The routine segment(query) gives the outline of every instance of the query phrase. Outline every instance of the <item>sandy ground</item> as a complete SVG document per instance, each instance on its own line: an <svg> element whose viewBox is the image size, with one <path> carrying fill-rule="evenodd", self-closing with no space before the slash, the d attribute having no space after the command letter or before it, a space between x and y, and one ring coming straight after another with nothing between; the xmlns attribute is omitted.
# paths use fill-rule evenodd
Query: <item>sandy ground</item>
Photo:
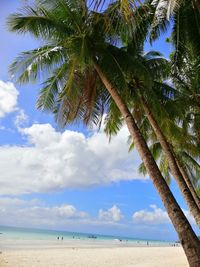
<svg viewBox="0 0 200 267"><path fill-rule="evenodd" d="M2 251L0 255L0 267L134 267L188 267L187 260L181 247L116 247L114 248L69 248L30 250L10 250Z"/></svg>

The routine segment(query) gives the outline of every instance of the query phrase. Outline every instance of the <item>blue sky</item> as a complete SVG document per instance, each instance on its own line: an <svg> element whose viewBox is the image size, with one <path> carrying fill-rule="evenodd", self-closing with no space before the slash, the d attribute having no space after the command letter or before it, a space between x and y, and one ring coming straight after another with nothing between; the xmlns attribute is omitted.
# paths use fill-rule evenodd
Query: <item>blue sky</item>
<svg viewBox="0 0 200 267"><path fill-rule="evenodd" d="M38 47L39 43L29 36L18 36L7 31L6 24L6 17L23 5L24 1L10 1L2 0L0 14L0 29L2 38L0 44L0 170L1 174L0 181L0 225L23 226L74 231L87 232L157 239L177 239L176 234L170 222L158 195L148 177L142 177L137 171L140 160L136 151L128 153L127 137L128 133L125 126L120 132L109 144L103 132L89 131L82 126L72 126L65 129L60 132L51 115L37 110L35 105L40 86L39 83L20 86L14 82L8 73L8 67L20 52ZM166 56L170 53L172 49L163 36L152 48L159 50ZM180 205L187 215L196 231L198 231L173 181L171 187ZM147 50L151 49L149 45L145 45Z"/></svg>

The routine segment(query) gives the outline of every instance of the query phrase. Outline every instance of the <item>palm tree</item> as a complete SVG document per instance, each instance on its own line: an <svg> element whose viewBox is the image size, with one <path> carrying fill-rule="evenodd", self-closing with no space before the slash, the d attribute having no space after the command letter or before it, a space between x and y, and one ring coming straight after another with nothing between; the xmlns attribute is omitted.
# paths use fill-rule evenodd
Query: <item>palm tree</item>
<svg viewBox="0 0 200 267"><path fill-rule="evenodd" d="M184 130L185 134L192 132L195 137L194 143L199 151L200 145L200 133L199 129L200 117L200 106L199 89L200 77L199 70L200 56L198 58L191 47L184 47L184 51L185 51L183 59L185 64L177 65L174 63L175 59L174 54L171 55L172 61L171 75L172 81L180 93L180 97L175 102L183 107L182 111L184 118L182 122L182 127Z"/></svg>
<svg viewBox="0 0 200 267"><path fill-rule="evenodd" d="M195 191L187 173L179 161L175 154L164 133L157 122L155 116L151 110L152 108L149 107L148 102L144 95L141 93L144 92L144 88L139 91L136 85L134 89L140 95L137 101L139 100L151 125L152 126L163 149L168 159L171 171L179 186L181 192L188 205L190 210L200 228L200 200ZM121 36L123 42L128 44L127 48L129 53L134 56L136 48L137 49L141 50L141 41L138 48L138 39L144 39L148 34L149 25L151 24L151 21L155 20L155 17L152 17L152 6L145 4L136 9L132 18L129 18L129 24L124 16L124 12L121 8L121 1L117 1L110 6L106 12L108 16L112 18L113 27L117 33ZM153 56L157 55L156 56L157 58L152 57L149 53L144 61L150 71L150 75L153 76L158 73L158 65L161 69L160 73L164 79L163 74L166 75L162 70L164 66L159 64L160 62L166 64L166 59L158 58L158 54L154 53ZM166 9L167 2L165 0L165 4L161 5L162 0L161 1L153 1L153 6L158 2L160 7L162 7L162 11ZM149 93L149 86L150 80L148 80L146 85ZM175 54L177 59L177 51L173 54ZM124 32L127 33L124 39ZM176 65L180 67L180 62ZM158 35L158 26L156 29ZM148 92L146 97L149 98ZM120 65L124 63L119 62ZM142 16L143 20L140 20ZM165 21L163 18L163 24ZM175 29L173 33L176 33ZM139 57L138 60L142 60ZM148 3L150 1L145 1ZM136 24L136 27L133 25ZM164 16L162 13L162 17Z"/></svg>
<svg viewBox="0 0 200 267"><path fill-rule="evenodd" d="M99 103L96 99L104 99L103 96L97 96L98 91L93 91L97 88L101 88L100 93L107 91L107 98L111 97L122 115L126 123L137 149L158 192L161 198L178 234L191 267L196 267L200 265L200 250L199 241L161 174L133 117L122 97L126 94L127 83L115 59L110 51L112 47L112 39L105 34L105 24L104 18L101 14L93 12L88 9L85 1L71 0L58 0L54 1L46 0L42 1L37 1L36 7L26 7L23 13L18 13L11 15L8 22L10 30L22 33L31 33L37 38L41 39L45 42L44 46L32 51L26 52L19 57L15 62L12 67L13 72L17 73L21 82L26 82L36 78L41 74L47 75L52 72L51 77L47 80L42 89L38 102L40 107L55 112L57 119L66 122L80 118L84 118L85 110L89 110L89 114L95 113ZM82 84L89 84L89 96L92 96L92 101L83 100L85 95L82 91ZM91 83L88 79L92 79L94 87L90 87ZM71 117L71 108L73 111L75 102L75 111Z"/></svg>
<svg viewBox="0 0 200 267"><path fill-rule="evenodd" d="M200 200L196 193L190 180L185 170L182 166L177 157L172 147L172 146L161 129L154 115L143 94L142 95L143 91L139 91L140 98L145 114L147 117L159 141L168 161L170 169L177 182L182 193L189 207L192 214L193 214L196 221L200 228Z"/></svg>
<svg viewBox="0 0 200 267"><path fill-rule="evenodd" d="M200 101L199 92L200 74L199 70L200 58L199 54L198 58L191 48L192 47L186 46L188 47L184 47L184 58L183 56L184 63L180 66L175 64L174 59L175 61L174 53L171 54L171 59L172 63L171 74L172 81L176 87L179 92L181 92L181 97L177 100L179 105L182 105L186 103L184 111L184 115L185 119L183 124L183 128L184 128L186 132L192 130L196 138L196 144L199 148L200 140L200 132L198 127L200 115Z"/></svg>
<svg viewBox="0 0 200 267"><path fill-rule="evenodd" d="M135 55L135 61L131 64L136 65L138 61L145 66L145 69L143 68L145 72L143 76L141 76L141 73L132 73L132 77L127 77L129 81L130 90L134 92L138 97L131 95L129 99L128 98L129 105L138 105L134 110L140 110L141 106L149 122L155 133L158 140L159 141L168 161L170 169L178 184L182 194L188 205L198 225L200 226L200 200L194 189L194 188L186 172L178 158L174 152L172 144L170 144L169 139L166 138L153 113L153 110L163 116L160 120L163 125L165 121L174 123L170 117L166 112L163 114L162 107L159 108L158 95L159 94L158 89L163 92L162 101L166 100L166 92L171 89L170 93L169 100L172 101L172 95L174 91L168 85L161 82L161 79L166 78L166 72L165 70L168 64L168 63L158 52L152 51L143 56L139 53ZM154 84L153 89L155 92L152 91L149 85L150 83L150 76L152 79ZM118 62L122 68L123 62L121 62L118 55ZM166 132L167 127L171 128L173 127L168 125L164 127ZM134 118L137 118L137 114L133 114ZM106 130L109 134L109 129L107 126ZM111 125L111 133L114 128ZM178 128L175 124L173 128ZM171 139L173 135L171 133L170 138ZM146 83L144 78L146 76ZM179 132L179 139L180 137L180 130ZM169 130L167 130L167 131L169 135ZM132 56L130 53L130 58ZM143 111L141 113L143 116ZM123 60L123 57L120 58ZM147 72L148 69L149 75ZM148 106L151 105L151 108ZM148 75L149 79L147 79ZM182 139L186 138L186 136Z"/></svg>
<svg viewBox="0 0 200 267"><path fill-rule="evenodd" d="M167 27L171 21L172 27L170 42L174 46L175 50L173 54L172 61L173 62L172 67L173 76L177 78L172 81L176 82L176 87L183 87L183 82L182 80L184 76L188 76L186 65L186 59L191 71L191 65L188 61L186 54L188 55L188 50L193 56L193 62L195 60L195 65L192 71L196 70L196 84L189 84L194 87L197 86L199 78L198 78L200 58L200 53L199 55L200 47L200 4L198 0L187 1L188 0L154 0L145 2L149 4L155 8L154 12L154 16L153 20L149 15L151 22L151 39L153 40L158 38L161 32L166 31ZM193 189L186 171L178 161L177 165L197 204L200 208L200 200ZM196 103L196 96L194 99L194 90L191 89L188 95L190 102L193 97L194 103ZM199 118L199 115L195 112L193 117ZM178 69L179 75L175 75ZM192 73L189 74L193 77ZM188 101L184 102L188 104ZM189 104L188 107L192 107Z"/></svg>
<svg viewBox="0 0 200 267"><path fill-rule="evenodd" d="M140 97L141 103L148 119L161 145L169 163L170 168L172 173L176 179L182 192L188 191L187 187L188 187L197 205L195 213L195 205L192 200L191 204L188 203L193 199L190 196L189 199L183 194L186 200L189 205L190 209L200 227L200 200L195 191L185 169L182 166L177 157L175 152L173 151L173 147L170 143L169 139L172 139L172 135L167 139L161 128L158 123L156 118L152 111L153 107L150 108L148 101L147 94L143 94L144 90L138 90ZM161 75L161 79L166 75L161 73L164 71L165 72L165 66L168 62L161 57L156 56L150 57L148 56L144 57L147 68L150 69L151 78L155 76L154 80L157 81L157 85L160 81L158 79L159 74ZM159 65L159 61L165 63L161 66L162 70L158 72L155 67ZM169 121L171 115L162 120ZM162 84L161 85L166 93L166 88L165 90L166 85ZM172 93L170 96L170 102L172 99ZM177 103L175 98L175 100L175 106ZM181 112L183 112L183 108L181 108ZM180 98L181 91L179 95ZM185 186L184 182L185 180ZM179 137L180 139L180 134ZM192 147L192 142L191 145Z"/></svg>

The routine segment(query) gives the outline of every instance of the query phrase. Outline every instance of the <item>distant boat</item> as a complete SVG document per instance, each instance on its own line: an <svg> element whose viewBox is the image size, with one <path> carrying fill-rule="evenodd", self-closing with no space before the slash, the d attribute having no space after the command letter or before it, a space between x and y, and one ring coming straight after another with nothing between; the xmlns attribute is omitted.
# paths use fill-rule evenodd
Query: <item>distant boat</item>
<svg viewBox="0 0 200 267"><path fill-rule="evenodd" d="M94 235L89 235L88 238L96 239L98 237Z"/></svg>

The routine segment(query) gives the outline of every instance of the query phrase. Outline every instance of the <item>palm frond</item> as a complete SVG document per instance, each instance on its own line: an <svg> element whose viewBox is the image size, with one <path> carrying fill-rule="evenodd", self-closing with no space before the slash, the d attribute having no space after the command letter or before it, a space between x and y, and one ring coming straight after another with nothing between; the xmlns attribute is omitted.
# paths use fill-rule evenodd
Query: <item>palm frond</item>
<svg viewBox="0 0 200 267"><path fill-rule="evenodd" d="M105 133L109 136L110 140L112 136L118 134L118 133L121 128L123 124L123 119L119 110L116 105L113 101L111 101L109 107L107 115L106 113L105 122L105 127L104 129Z"/></svg>
<svg viewBox="0 0 200 267"><path fill-rule="evenodd" d="M55 103L57 100L58 94L60 93L62 84L63 84L65 75L66 75L68 64L63 64L62 66L55 70L52 77L48 78L46 82L42 84L43 88L40 91L40 93L37 102L37 108L44 110L51 110L51 112L54 108Z"/></svg>
<svg viewBox="0 0 200 267"><path fill-rule="evenodd" d="M65 24L61 23L57 18L52 12L50 12L43 7L32 8L27 6L20 12L22 13L15 13L9 16L8 20L8 24L9 30L15 32L23 34L27 33L31 33L34 37L39 38L45 39L54 38L60 38L65 36L68 31L69 33L69 28L65 27ZM54 33L52 36L52 32Z"/></svg>
<svg viewBox="0 0 200 267"><path fill-rule="evenodd" d="M18 77L17 78L18 82L23 83L25 83L31 81L35 81L40 75L45 73L47 74L55 68L57 67L64 62L65 54L65 49L61 46L50 45L46 45L37 49L21 53L15 60L11 66L10 69L11 74Z"/></svg>

